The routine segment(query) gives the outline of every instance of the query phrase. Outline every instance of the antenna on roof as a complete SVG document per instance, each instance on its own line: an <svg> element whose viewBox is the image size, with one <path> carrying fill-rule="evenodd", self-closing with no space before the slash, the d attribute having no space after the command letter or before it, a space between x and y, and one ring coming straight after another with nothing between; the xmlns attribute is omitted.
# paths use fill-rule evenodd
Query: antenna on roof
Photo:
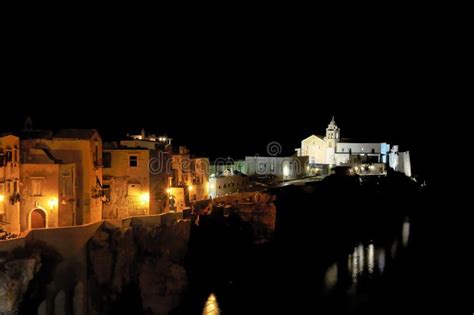
<svg viewBox="0 0 474 315"><path fill-rule="evenodd" d="M30 116L28 116L25 121L24 124L24 131L32 131L33 129L33 125L32 120Z"/></svg>

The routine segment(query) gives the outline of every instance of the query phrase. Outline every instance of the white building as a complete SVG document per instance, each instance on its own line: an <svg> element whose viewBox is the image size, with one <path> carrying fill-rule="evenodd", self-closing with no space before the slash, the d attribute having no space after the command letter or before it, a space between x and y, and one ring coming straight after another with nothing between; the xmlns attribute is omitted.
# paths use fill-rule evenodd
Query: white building
<svg viewBox="0 0 474 315"><path fill-rule="evenodd" d="M348 166L358 166L384 164L388 163L394 170L402 172L411 177L411 170L409 152L398 152L398 146L394 146L391 151L388 143L356 142L346 141L340 137L340 130L333 117L326 130L326 135L322 136L312 135L301 141L301 148L296 149L298 156L308 156L310 166L314 166L324 164L335 166L345 165Z"/></svg>
<svg viewBox="0 0 474 315"><path fill-rule="evenodd" d="M249 187L249 177L243 174L238 175L218 176L211 176L209 179L209 196L212 198L221 197L232 193L244 191Z"/></svg>
<svg viewBox="0 0 474 315"><path fill-rule="evenodd" d="M301 178L307 175L308 159L306 155L301 156L283 157L274 157L248 156L245 158L245 162L248 175L253 177L268 176L274 176L277 181L290 180Z"/></svg>

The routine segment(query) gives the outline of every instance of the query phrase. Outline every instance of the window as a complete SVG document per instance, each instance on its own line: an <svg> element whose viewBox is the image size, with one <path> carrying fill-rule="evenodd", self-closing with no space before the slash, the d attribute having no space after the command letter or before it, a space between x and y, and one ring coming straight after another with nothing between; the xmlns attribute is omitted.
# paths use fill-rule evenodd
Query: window
<svg viewBox="0 0 474 315"><path fill-rule="evenodd" d="M14 181L14 185L12 186L14 186L13 190L14 194L17 194L18 192L18 185L17 181Z"/></svg>
<svg viewBox="0 0 474 315"><path fill-rule="evenodd" d="M129 159L129 167L137 167L138 165L138 157L136 156L130 156Z"/></svg>
<svg viewBox="0 0 474 315"><path fill-rule="evenodd" d="M42 196L42 183L41 179L33 179L32 182L32 196Z"/></svg>
<svg viewBox="0 0 474 315"><path fill-rule="evenodd" d="M18 150L15 150L14 153L14 162L18 162Z"/></svg>
<svg viewBox="0 0 474 315"><path fill-rule="evenodd" d="M111 152L104 152L103 155L103 162L104 168L111 168L112 161L112 157Z"/></svg>
<svg viewBox="0 0 474 315"><path fill-rule="evenodd" d="M372 149L372 153L375 153L375 149L373 147Z"/></svg>
<svg viewBox="0 0 474 315"><path fill-rule="evenodd" d="M102 187L103 191L103 195L105 198L105 202L107 203L111 201L111 196L110 185L103 185Z"/></svg>
<svg viewBox="0 0 474 315"><path fill-rule="evenodd" d="M69 174L64 174L63 173L62 178L61 197L69 197L73 196L73 189L72 176Z"/></svg>

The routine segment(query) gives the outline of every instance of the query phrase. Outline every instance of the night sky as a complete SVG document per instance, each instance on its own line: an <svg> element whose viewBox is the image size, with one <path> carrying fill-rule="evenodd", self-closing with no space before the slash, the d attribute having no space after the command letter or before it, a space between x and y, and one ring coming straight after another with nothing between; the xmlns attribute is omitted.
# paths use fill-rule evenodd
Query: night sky
<svg viewBox="0 0 474 315"><path fill-rule="evenodd" d="M26 116L32 117L34 129L79 128L97 128L105 140L117 139L128 132L143 129L172 137L175 145L188 145L197 156L240 158L257 153L264 155L267 143L278 140L282 145L284 154L292 154L303 138L313 134L323 134L333 114L343 137L379 140L400 144L411 151L416 173L426 173L421 162L428 160L430 131L434 124L432 118L438 111L434 105L447 99L450 95L443 87L442 66L432 66L437 59L426 43L426 38L417 41L416 33L404 38L390 34L375 33L365 34L346 33L343 37L325 38L323 46L307 39L304 35L292 38L292 45L286 45L272 38L255 36L251 38L225 39L223 45L184 45L155 45L141 38L109 38L101 40L97 33L94 39L65 37L58 43L57 38L31 35L27 40L29 49L12 46L9 62L5 67L5 82L2 87L3 101L0 131L22 130Z"/></svg>

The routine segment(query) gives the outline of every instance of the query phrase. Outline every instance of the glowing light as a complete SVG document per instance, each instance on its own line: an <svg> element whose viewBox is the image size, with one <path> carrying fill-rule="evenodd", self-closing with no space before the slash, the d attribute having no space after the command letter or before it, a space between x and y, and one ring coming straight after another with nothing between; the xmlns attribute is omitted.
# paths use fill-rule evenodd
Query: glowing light
<svg viewBox="0 0 474 315"><path fill-rule="evenodd" d="M385 250L381 248L378 254L378 264L379 272L382 273L384 272L385 268Z"/></svg>
<svg viewBox="0 0 474 315"><path fill-rule="evenodd" d="M58 200L55 198L51 198L48 203L50 208L52 209L56 207L58 204Z"/></svg>
<svg viewBox="0 0 474 315"><path fill-rule="evenodd" d="M168 194L171 193L171 188L168 188L166 191Z"/></svg>
<svg viewBox="0 0 474 315"><path fill-rule="evenodd" d="M364 270L365 266L365 261L364 248L362 244L359 244L358 249L358 256L360 261L359 265L359 269L358 270L359 274L362 274Z"/></svg>
<svg viewBox="0 0 474 315"><path fill-rule="evenodd" d="M289 168L286 164L283 168L283 174L285 177L289 176L290 172Z"/></svg>
<svg viewBox="0 0 474 315"><path fill-rule="evenodd" d="M354 249L354 253L353 254L349 256L349 259L352 261L350 262L351 270L350 268L353 283L357 283L358 277L359 264L359 260L356 249Z"/></svg>
<svg viewBox="0 0 474 315"><path fill-rule="evenodd" d="M367 257L368 263L367 261L368 266L368 270L369 274L372 274L374 271L375 259L374 250L374 246L373 244L369 244L368 249Z"/></svg>
<svg viewBox="0 0 474 315"><path fill-rule="evenodd" d="M191 185L188 186L188 191L191 191L189 192L193 191L194 187Z"/></svg>
<svg viewBox="0 0 474 315"><path fill-rule="evenodd" d="M5 198L4 195L0 195L0 202L3 202Z"/></svg>
<svg viewBox="0 0 474 315"><path fill-rule="evenodd" d="M217 301L217 300L214 294L211 294L206 302L205 306L203 310L203 315L219 315L220 313L219 307Z"/></svg>
<svg viewBox="0 0 474 315"><path fill-rule="evenodd" d="M338 278L338 267L337 262L330 266L326 272L325 277L325 285L326 289L331 289L337 284Z"/></svg>
<svg viewBox="0 0 474 315"><path fill-rule="evenodd" d="M407 221L403 223L402 234L402 243L404 247L407 247L409 239L410 233L410 222Z"/></svg>
<svg viewBox="0 0 474 315"><path fill-rule="evenodd" d="M139 197L140 201L144 204L150 203L149 202L149 193L142 193Z"/></svg>

